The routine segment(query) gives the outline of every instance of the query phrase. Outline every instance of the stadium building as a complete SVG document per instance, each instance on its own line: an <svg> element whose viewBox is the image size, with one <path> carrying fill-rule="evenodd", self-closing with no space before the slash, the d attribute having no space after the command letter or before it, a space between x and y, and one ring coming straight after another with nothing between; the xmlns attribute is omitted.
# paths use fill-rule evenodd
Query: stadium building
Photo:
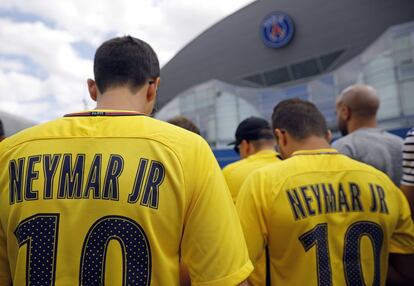
<svg viewBox="0 0 414 286"><path fill-rule="evenodd" d="M19 116L0 110L0 120L2 121L5 134L7 137L12 135L22 130L35 125L37 123L35 122L27 119L23 117Z"/></svg>
<svg viewBox="0 0 414 286"><path fill-rule="evenodd" d="M343 88L356 83L365 83L377 88L381 101L379 115L380 127L402 133L410 126L414 125L414 1L408 0L330 0L281 0L273 1L268 0L254 2L219 22L204 32L187 45L161 69L162 80L159 95L159 111L156 117L165 120L177 115L183 115L193 120L200 128L202 134L214 149L226 148L226 144L233 140L236 127L240 121L251 115L259 116L269 119L274 106L281 100L296 97L313 101L323 112L331 129L336 132L335 98Z"/></svg>

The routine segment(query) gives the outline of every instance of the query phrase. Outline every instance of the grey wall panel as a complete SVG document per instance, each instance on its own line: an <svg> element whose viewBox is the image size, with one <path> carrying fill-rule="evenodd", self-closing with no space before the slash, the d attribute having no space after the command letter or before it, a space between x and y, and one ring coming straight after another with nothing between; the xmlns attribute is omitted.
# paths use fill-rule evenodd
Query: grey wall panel
<svg viewBox="0 0 414 286"><path fill-rule="evenodd" d="M159 93L159 102L161 106L183 91L193 86L212 79L217 79L237 85L248 85L242 78L261 72L274 69L295 63L341 49L346 48L346 52L342 54L336 63L336 67L342 64L359 54L384 32L390 26L414 20L414 1L410 0L282 0L275 1L266 0L254 2L219 22L200 35L185 47L169 62L161 70L162 82ZM265 46L262 41L260 34L260 25L265 16L273 11L282 11L290 15L295 23L296 32L293 40L287 47L280 49L272 49Z"/></svg>

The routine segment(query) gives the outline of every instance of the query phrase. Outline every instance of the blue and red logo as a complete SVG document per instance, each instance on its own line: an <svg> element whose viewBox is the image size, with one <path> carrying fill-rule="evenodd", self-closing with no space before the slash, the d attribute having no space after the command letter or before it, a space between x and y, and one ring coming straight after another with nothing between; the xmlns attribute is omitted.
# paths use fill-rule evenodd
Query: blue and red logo
<svg viewBox="0 0 414 286"><path fill-rule="evenodd" d="M280 48L285 46L292 40L294 33L294 24L290 16L284 13L280 12L273 12L264 19L261 26L261 32L264 43L269 47L274 48Z"/></svg>

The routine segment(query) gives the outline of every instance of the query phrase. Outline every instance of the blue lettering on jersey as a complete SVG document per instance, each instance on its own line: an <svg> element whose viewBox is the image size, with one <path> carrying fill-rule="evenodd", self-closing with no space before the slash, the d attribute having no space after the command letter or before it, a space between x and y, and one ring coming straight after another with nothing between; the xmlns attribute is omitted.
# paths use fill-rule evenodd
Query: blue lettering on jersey
<svg viewBox="0 0 414 286"><path fill-rule="evenodd" d="M9 164L9 205L13 204L17 202L22 202L22 198L23 188L22 189L23 181L23 173L25 161L25 158L19 158L17 164L15 160L11 160Z"/></svg>
<svg viewBox="0 0 414 286"><path fill-rule="evenodd" d="M38 192L37 190L33 190L33 180L40 178L39 177L39 172L34 170L35 164L39 163L41 161L41 157L42 156L38 155L36 156L32 156L28 158L28 165L26 171L26 185L25 190L26 188L25 195L25 200L37 200L38 198Z"/></svg>
<svg viewBox="0 0 414 286"><path fill-rule="evenodd" d="M86 186L84 190L83 198L89 199L90 194L91 189L93 192L93 198L96 199L100 199L101 197L100 193L101 185L102 154L96 154L91 165L86 183Z"/></svg>
<svg viewBox="0 0 414 286"><path fill-rule="evenodd" d="M85 154L77 154L74 166L73 167L72 160L72 154L64 154L60 177L59 181L58 198L61 199L65 198L66 199L81 198L83 179L85 159Z"/></svg>
<svg viewBox="0 0 414 286"><path fill-rule="evenodd" d="M104 180L103 199L109 200L119 200L119 177L123 170L124 166L124 162L122 157L118 155L111 155L109 161L108 167L106 173L105 179Z"/></svg>
<svg viewBox="0 0 414 286"><path fill-rule="evenodd" d="M50 154L46 154L44 155L43 156L43 161L44 179L45 177L44 186L44 199L52 199L53 197L53 183L56 172L61 156L61 154L52 155Z"/></svg>
<svg viewBox="0 0 414 286"><path fill-rule="evenodd" d="M49 200L54 198L59 199L99 199L119 201L120 195L120 189L119 182L124 169L124 158L117 154L110 154L107 164L103 167L103 154L95 154L90 164L85 154L77 154L65 153L63 154L44 154L9 160L9 205L26 201L31 201L40 199ZM127 202L133 204L139 201L141 205L154 209L158 209L160 196L160 187L165 177L165 168L161 162L144 158L140 158L132 191L128 196ZM44 180L39 182L34 189L34 183L39 180ZM104 178L102 178L103 168L105 168ZM44 190L39 189L40 183ZM57 173L59 177L55 179Z"/></svg>
<svg viewBox="0 0 414 286"><path fill-rule="evenodd" d="M385 194L384 190L381 186L372 184L369 184L370 191L371 195L371 202L370 211L373 212L377 212L384 213L388 214L389 213L387 205L385 199Z"/></svg>
<svg viewBox="0 0 414 286"><path fill-rule="evenodd" d="M361 202L361 188L357 183L350 182L348 183L340 183L335 186L330 183L320 183L309 185L305 185L286 190L287 200L291 208L293 216L295 220L303 219L313 215L347 212L363 212L364 208ZM369 208L369 212L376 212L385 214L389 213L384 190L381 186L369 183L366 187L365 195L370 196L371 200L371 204Z"/></svg>
<svg viewBox="0 0 414 286"><path fill-rule="evenodd" d="M141 205L150 207L151 208L158 209L159 197L159 188L163 181L165 176L165 171L164 167L161 162L153 161L152 160L150 170L145 188L144 193L141 200Z"/></svg>
<svg viewBox="0 0 414 286"><path fill-rule="evenodd" d="M165 176L165 169L162 163L157 161L151 160L150 167L148 165L149 160L141 157L138 167L134 185L132 192L128 195L128 203L135 203L141 198L140 205L155 209L158 209L159 201L159 189L164 180Z"/></svg>
<svg viewBox="0 0 414 286"><path fill-rule="evenodd" d="M147 171L148 159L144 158L141 158L139 162L138 168L132 193L128 195L128 203L136 203L139 199L145 176L145 174Z"/></svg>

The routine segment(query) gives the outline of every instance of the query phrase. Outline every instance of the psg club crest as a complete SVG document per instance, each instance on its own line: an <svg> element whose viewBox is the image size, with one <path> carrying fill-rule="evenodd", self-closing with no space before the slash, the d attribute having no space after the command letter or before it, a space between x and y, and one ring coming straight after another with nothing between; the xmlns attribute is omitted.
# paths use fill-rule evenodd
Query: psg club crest
<svg viewBox="0 0 414 286"><path fill-rule="evenodd" d="M294 24L290 16L284 13L280 12L273 12L264 19L261 26L261 32L263 40L266 46L273 48L281 48L285 46L292 40L294 33Z"/></svg>

